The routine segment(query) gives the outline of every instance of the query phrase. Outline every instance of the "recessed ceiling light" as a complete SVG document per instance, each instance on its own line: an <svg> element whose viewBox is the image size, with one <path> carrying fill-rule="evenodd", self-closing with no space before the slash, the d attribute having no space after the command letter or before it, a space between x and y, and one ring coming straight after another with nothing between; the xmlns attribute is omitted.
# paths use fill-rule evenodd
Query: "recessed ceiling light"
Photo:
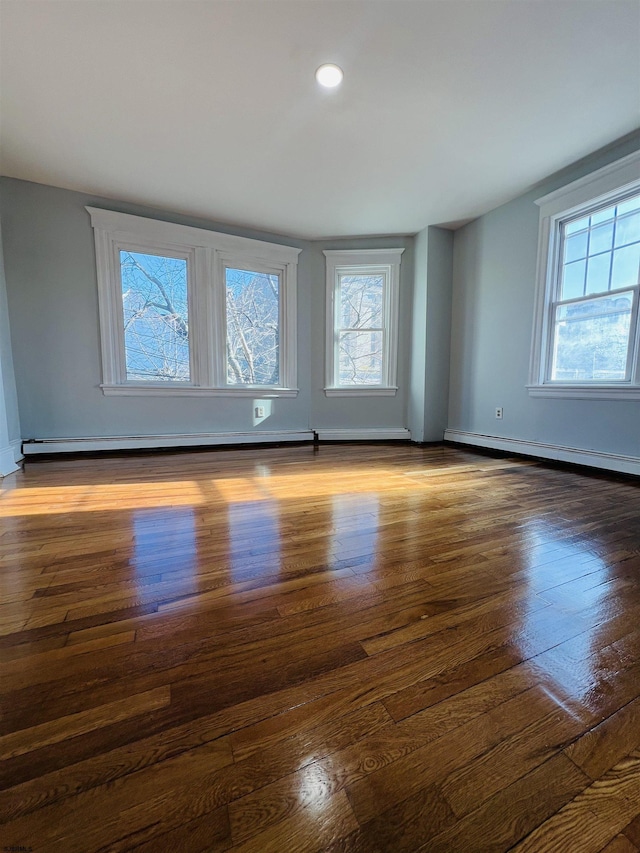
<svg viewBox="0 0 640 853"><path fill-rule="evenodd" d="M324 87L331 88L338 86L342 82L343 76L343 72L341 68L334 64L322 64L317 70L315 75L318 82Z"/></svg>

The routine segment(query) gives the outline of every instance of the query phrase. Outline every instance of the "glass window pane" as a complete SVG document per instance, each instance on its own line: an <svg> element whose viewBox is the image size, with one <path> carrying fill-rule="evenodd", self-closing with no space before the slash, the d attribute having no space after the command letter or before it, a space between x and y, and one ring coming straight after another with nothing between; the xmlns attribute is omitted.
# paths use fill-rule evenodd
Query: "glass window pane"
<svg viewBox="0 0 640 853"><path fill-rule="evenodd" d="M370 275L347 275L339 274L339 327L348 329L369 328L380 328L383 324L384 276L380 274Z"/></svg>
<svg viewBox="0 0 640 853"><path fill-rule="evenodd" d="M279 364L279 275L228 268L226 272L227 379L227 383L233 385L276 385L280 382Z"/></svg>
<svg viewBox="0 0 640 853"><path fill-rule="evenodd" d="M602 252L611 250L612 246L613 232L613 222L611 222L592 229L589 242L589 254L594 255Z"/></svg>
<svg viewBox="0 0 640 853"><path fill-rule="evenodd" d="M571 222L566 223L565 228L565 234L568 235L576 233L578 231L588 228L589 224L589 217L585 217L578 220Z"/></svg>
<svg viewBox="0 0 640 853"><path fill-rule="evenodd" d="M591 225L593 226L613 219L615 214L615 207L613 206L605 209L592 214L591 219Z"/></svg>
<svg viewBox="0 0 640 853"><path fill-rule="evenodd" d="M188 300L187 293L187 263L184 259L120 250L120 261L124 327L126 376L129 381L190 381Z"/></svg>
<svg viewBox="0 0 640 853"><path fill-rule="evenodd" d="M623 287L637 284L639 278L640 256L640 244L635 244L614 251L613 256L613 261L611 285L611 289L617 289Z"/></svg>
<svg viewBox="0 0 640 853"><path fill-rule="evenodd" d="M340 385L381 385L383 380L383 333L379 331L359 331L355 332L339 332L339 348L338 380Z"/></svg>
<svg viewBox="0 0 640 853"><path fill-rule="evenodd" d="M587 252L588 232L583 232L566 238L565 242L564 261L566 263L586 257Z"/></svg>
<svg viewBox="0 0 640 853"><path fill-rule="evenodd" d="M583 260L565 265L563 269L563 278L561 292L561 299L570 299L585 295L584 294L586 261Z"/></svg>
<svg viewBox="0 0 640 853"><path fill-rule="evenodd" d="M556 310L552 371L552 380L559 381L587 382L592 381L621 381L626 379L626 372L632 301L634 295L630 292L559 306Z"/></svg>
<svg viewBox="0 0 640 853"><path fill-rule="evenodd" d="M640 210L640 195L637 195L619 204L617 208L617 212L619 216L638 210Z"/></svg>
<svg viewBox="0 0 640 853"><path fill-rule="evenodd" d="M590 294L602 292L608 290L610 265L611 261L611 251L606 253L588 258L586 285L585 293Z"/></svg>
<svg viewBox="0 0 640 853"><path fill-rule="evenodd" d="M635 242L640 241L640 212L634 214L630 214L618 219L616 223L616 228L615 247L621 246Z"/></svg>

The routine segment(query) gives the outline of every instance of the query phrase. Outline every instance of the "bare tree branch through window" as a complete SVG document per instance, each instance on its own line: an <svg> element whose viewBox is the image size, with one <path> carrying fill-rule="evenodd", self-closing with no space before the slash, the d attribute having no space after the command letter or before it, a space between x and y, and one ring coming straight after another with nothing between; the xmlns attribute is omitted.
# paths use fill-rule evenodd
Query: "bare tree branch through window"
<svg viewBox="0 0 640 853"><path fill-rule="evenodd" d="M226 268L227 380L228 384L275 385L279 383L279 368L280 363L279 342L280 334L279 285L279 275Z"/></svg>
<svg viewBox="0 0 640 853"><path fill-rule="evenodd" d="M120 255L127 379L137 381L190 381L188 301L187 292L187 262L183 259L121 250Z"/></svg>

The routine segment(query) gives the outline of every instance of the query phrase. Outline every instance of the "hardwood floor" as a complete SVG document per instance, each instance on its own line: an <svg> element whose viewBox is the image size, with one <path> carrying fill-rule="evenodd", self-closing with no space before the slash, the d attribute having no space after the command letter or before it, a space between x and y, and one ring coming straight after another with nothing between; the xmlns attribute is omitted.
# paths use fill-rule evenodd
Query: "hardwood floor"
<svg viewBox="0 0 640 853"><path fill-rule="evenodd" d="M27 463L25 470L0 481L0 758L0 849L68 853L208 853L225 850L288 853L532 851L632 853L640 850L640 483L442 447L325 445Z"/></svg>

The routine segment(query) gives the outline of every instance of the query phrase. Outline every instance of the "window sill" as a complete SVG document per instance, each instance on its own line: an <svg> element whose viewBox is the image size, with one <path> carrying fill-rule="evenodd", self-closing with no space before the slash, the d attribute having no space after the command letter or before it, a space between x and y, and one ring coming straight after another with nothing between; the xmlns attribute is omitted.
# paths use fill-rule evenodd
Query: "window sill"
<svg viewBox="0 0 640 853"><path fill-rule="evenodd" d="M615 400L640 400L640 386L620 385L616 386L596 385L548 385L528 385L527 389L530 397L542 397L566 399Z"/></svg>
<svg viewBox="0 0 640 853"><path fill-rule="evenodd" d="M395 396L397 392L397 386L381 387L383 386L352 386L354 387L326 388L324 389L326 397L348 397L371 396Z"/></svg>
<svg viewBox="0 0 640 853"><path fill-rule="evenodd" d="M194 397L207 396L218 397L222 396L229 397L272 398L295 398L298 394L298 389L288 388L277 388L261 386L245 386L217 388L192 386L188 385L162 385L158 384L140 385L129 384L117 385L101 384L101 388L105 396L190 396Z"/></svg>

